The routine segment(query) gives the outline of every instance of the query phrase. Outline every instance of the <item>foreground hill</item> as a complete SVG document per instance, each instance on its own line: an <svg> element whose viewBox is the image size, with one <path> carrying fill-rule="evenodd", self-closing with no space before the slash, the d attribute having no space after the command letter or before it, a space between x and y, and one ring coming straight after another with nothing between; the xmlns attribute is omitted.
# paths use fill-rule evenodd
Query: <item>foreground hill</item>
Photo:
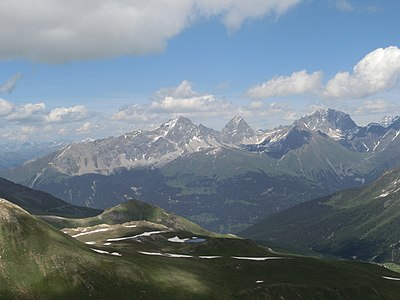
<svg viewBox="0 0 400 300"><path fill-rule="evenodd" d="M97 216L85 218L63 218L63 217L48 215L40 216L38 217L57 228L86 227L103 224L110 225L120 224L133 221L145 221L159 224L175 230L186 231L196 234L202 234L210 236L225 236L223 235L214 233L204 229L192 222L184 218L167 212L162 208L137 200L131 199L131 200L107 209Z"/></svg>
<svg viewBox="0 0 400 300"><path fill-rule="evenodd" d="M56 152L13 169L2 171L3 176L18 183L48 192L72 204L103 209L123 202L131 198L141 199L183 216L213 231L226 232L236 232L254 223L259 217L279 211L308 200L328 195L336 191L358 186L373 181L390 167L400 166L400 118L395 118L381 124L376 123L358 127L348 114L330 109L323 109L296 120L292 125L265 131L255 131L240 117L233 118L220 132L191 122L188 118L179 117L163 124L153 130L139 130L119 136L92 141L73 143Z"/></svg>
<svg viewBox="0 0 400 300"><path fill-rule="evenodd" d="M293 299L396 299L400 291L400 284L397 280L398 274L377 265L346 261L330 261L277 254L244 240L215 238L206 236L195 237L189 232L176 231L161 224L137 221L99 227L86 227L66 229L75 239L57 230L6 200L0 200L0 299L210 299Z"/></svg>
<svg viewBox="0 0 400 300"><path fill-rule="evenodd" d="M145 276L136 265L130 264L129 269L125 263L119 263L117 259L100 257L83 244L67 236L21 209L15 205L5 200L0 200L0 299L76 299L124 297L140 292L140 288L145 287ZM142 282L142 286L130 282L134 278Z"/></svg>
<svg viewBox="0 0 400 300"><path fill-rule="evenodd" d="M243 232L242 235L255 240L277 244L281 246L303 249L307 249L346 257L379 262L400 262L400 169L388 172L375 182L363 188L353 189L336 193L330 196L298 205L272 216L264 218Z"/></svg>

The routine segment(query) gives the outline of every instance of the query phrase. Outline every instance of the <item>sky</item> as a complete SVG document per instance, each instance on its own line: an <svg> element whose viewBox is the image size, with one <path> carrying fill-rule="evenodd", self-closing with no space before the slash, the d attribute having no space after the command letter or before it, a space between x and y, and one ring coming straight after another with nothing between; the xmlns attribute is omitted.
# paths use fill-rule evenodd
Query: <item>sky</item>
<svg viewBox="0 0 400 300"><path fill-rule="evenodd" d="M393 0L119 0L1 0L0 5L0 133L3 142L24 141L80 140L113 136L138 129L151 129L177 116L187 116L193 121L220 130L234 115L241 115L255 129L266 129L288 124L305 114L321 108L333 108L349 113L359 125L379 121L384 115L400 115L400 1Z"/></svg>

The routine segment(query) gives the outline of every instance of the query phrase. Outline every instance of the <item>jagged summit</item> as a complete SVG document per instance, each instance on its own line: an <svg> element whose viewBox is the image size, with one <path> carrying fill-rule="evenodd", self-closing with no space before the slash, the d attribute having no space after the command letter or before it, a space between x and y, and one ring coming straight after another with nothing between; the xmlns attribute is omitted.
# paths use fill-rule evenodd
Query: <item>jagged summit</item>
<svg viewBox="0 0 400 300"><path fill-rule="evenodd" d="M241 122L245 122L245 121L241 116L237 115L235 115L229 122L229 123L233 123L237 124Z"/></svg>
<svg viewBox="0 0 400 300"><path fill-rule="evenodd" d="M179 117L172 119L171 119L165 123L160 126L162 128L169 128L182 127L195 126L192 121L188 118L187 117L179 116Z"/></svg>
<svg viewBox="0 0 400 300"><path fill-rule="evenodd" d="M358 127L348 114L332 109L321 109L302 117L290 126L279 127L273 130L255 132L241 116L236 116L231 119L220 132L200 124L195 124L188 118L181 116L164 123L154 130L139 130L116 137L111 137L83 143L73 143L58 151L23 167L29 168L34 166L35 172L29 179L29 186L34 186L54 172L74 176L89 174L97 174L108 175L112 174L117 170L147 167L161 167L183 156L189 156L194 153L207 152L218 149L239 149L254 152L263 152L278 159L292 150L300 148L309 141L310 137L316 132L320 131L332 139L339 141L341 145L353 151L362 152L375 152L386 149L389 144L394 144L387 149L395 149L395 145L400 139L400 118L393 118L388 128L375 123L376 126ZM92 188L95 194L96 187Z"/></svg>
<svg viewBox="0 0 400 300"><path fill-rule="evenodd" d="M392 125L392 124L397 122L400 121L400 116L385 116L377 123L380 125L384 127L388 127Z"/></svg>
<svg viewBox="0 0 400 300"><path fill-rule="evenodd" d="M223 141L227 143L231 143L235 144L240 143L246 138L250 138L254 136L255 135L254 131L248 124L241 116L236 116L230 120L221 131L223 138L222 136Z"/></svg>
<svg viewBox="0 0 400 300"><path fill-rule="evenodd" d="M318 130L328 135L332 138L339 139L344 135L358 128L356 124L349 115L343 112L332 109L320 109L302 117L294 123L295 125L306 128L310 130Z"/></svg>

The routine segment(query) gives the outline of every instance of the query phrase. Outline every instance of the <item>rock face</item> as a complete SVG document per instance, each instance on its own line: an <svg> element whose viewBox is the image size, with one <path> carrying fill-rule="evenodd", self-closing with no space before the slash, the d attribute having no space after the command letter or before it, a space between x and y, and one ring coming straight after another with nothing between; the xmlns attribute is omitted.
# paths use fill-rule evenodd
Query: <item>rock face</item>
<svg viewBox="0 0 400 300"><path fill-rule="evenodd" d="M250 139L254 137L255 136L255 132L254 131L243 118L239 116L235 116L234 118L230 120L222 130L221 132L222 134L222 139L225 143L238 144L242 143L246 139Z"/></svg>
<svg viewBox="0 0 400 300"><path fill-rule="evenodd" d="M222 146L221 133L201 125L195 125L187 118L180 117L163 124L153 131L144 131L140 130L117 137L112 137L105 139L81 143L74 143L65 148L56 155L50 164L59 171L70 176L80 175L93 173L100 174L110 174L115 170L121 168L131 168L147 166L157 166L162 165L184 154Z"/></svg>
<svg viewBox="0 0 400 300"><path fill-rule="evenodd" d="M315 131L319 130L334 139L340 139L344 137L357 130L358 128L354 121L353 121L349 115L342 112L331 109L322 109L304 116L295 122L295 125L309 129Z"/></svg>

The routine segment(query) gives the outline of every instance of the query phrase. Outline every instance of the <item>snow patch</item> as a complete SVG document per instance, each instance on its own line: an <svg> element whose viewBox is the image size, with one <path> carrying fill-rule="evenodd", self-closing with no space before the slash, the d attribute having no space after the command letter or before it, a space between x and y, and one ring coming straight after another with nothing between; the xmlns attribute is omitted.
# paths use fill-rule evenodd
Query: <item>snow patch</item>
<svg viewBox="0 0 400 300"><path fill-rule="evenodd" d="M109 228L101 228L103 229L99 229L91 231L86 232L84 231L78 234L72 235L74 236L71 236L75 238L80 236L92 234L100 232L104 232L109 230Z"/></svg>
<svg viewBox="0 0 400 300"><path fill-rule="evenodd" d="M180 243L184 243L190 239L188 238L181 239L177 236L176 236L172 238L169 238L168 240L169 242Z"/></svg>
<svg viewBox="0 0 400 300"><path fill-rule="evenodd" d="M117 252L114 252L110 253L110 252L98 249L91 248L91 250L97 253L101 254L105 254L114 256L118 256L120 257L123 255Z"/></svg>
<svg viewBox="0 0 400 300"><path fill-rule="evenodd" d="M107 251L102 250L98 249L91 248L92 251L102 254L109 254L109 252Z"/></svg>
<svg viewBox="0 0 400 300"><path fill-rule="evenodd" d="M397 138L400 133L400 131L397 131L394 137L391 141L393 141Z"/></svg>
<svg viewBox="0 0 400 300"><path fill-rule="evenodd" d="M176 254L166 253L165 255L166 257L179 258L191 258L194 256L186 255Z"/></svg>
<svg viewBox="0 0 400 300"><path fill-rule="evenodd" d="M272 260L283 259L283 257L231 257L231 258L239 260L246 260L259 261Z"/></svg>
<svg viewBox="0 0 400 300"><path fill-rule="evenodd" d="M385 192L383 193L376 198L383 198L388 196L389 194L389 192Z"/></svg>
<svg viewBox="0 0 400 300"><path fill-rule="evenodd" d="M387 276L382 276L382 278L390 280L400 281L400 278L389 277Z"/></svg>
<svg viewBox="0 0 400 300"><path fill-rule="evenodd" d="M163 256L163 254L158 252L152 252L138 251L140 253L145 255L156 256Z"/></svg>
<svg viewBox="0 0 400 300"><path fill-rule="evenodd" d="M166 232L167 231L153 231L151 232L144 232L144 233L133 236L126 237L116 238L107 239L107 242L111 242L120 241L124 240L135 239L139 237L146 237L150 236L154 234L158 234Z"/></svg>

